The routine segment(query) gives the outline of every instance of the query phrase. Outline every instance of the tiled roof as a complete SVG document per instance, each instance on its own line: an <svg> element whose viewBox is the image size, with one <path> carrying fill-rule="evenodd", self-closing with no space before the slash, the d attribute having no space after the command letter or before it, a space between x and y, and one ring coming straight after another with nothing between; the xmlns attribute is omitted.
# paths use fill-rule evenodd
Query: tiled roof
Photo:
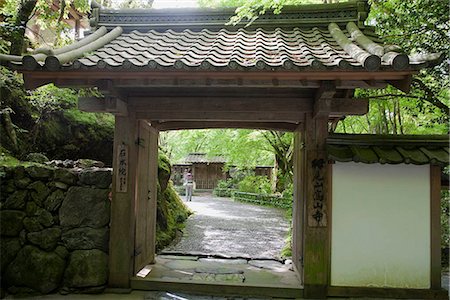
<svg viewBox="0 0 450 300"><path fill-rule="evenodd" d="M205 154L207 153L191 153L186 157L185 162L188 163L225 163L226 161L224 157L222 156L215 156L209 157Z"/></svg>
<svg viewBox="0 0 450 300"><path fill-rule="evenodd" d="M29 70L44 68L49 70L68 69L125 69L130 70L163 69L240 69L293 70L312 69L316 70L351 69L375 71L380 69L391 70L417 69L440 61L442 55L434 54L409 56L401 52L398 47L390 45L386 46L377 38L372 28L363 26L366 15L366 1L360 1L337 4L306 5L291 9L279 15L269 14L263 16L249 27L238 26L234 27L225 24L232 12L197 10L193 11L177 10L111 10L93 9L92 25L100 27L84 40L64 48L55 50L39 49L33 54L25 57L0 55L0 61L8 61Z"/></svg>
<svg viewBox="0 0 450 300"><path fill-rule="evenodd" d="M383 135L358 135L336 134L330 136L327 141L328 158L335 161L344 162L348 162L352 161L365 163L398 164L402 163L419 165L428 164L432 164L449 165L449 136L436 136L404 135L393 136Z"/></svg>

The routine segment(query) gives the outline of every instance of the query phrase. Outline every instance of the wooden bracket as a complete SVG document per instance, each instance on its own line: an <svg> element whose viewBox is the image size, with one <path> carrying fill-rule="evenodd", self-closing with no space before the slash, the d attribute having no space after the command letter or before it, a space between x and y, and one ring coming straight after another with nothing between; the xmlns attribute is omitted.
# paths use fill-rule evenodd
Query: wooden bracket
<svg viewBox="0 0 450 300"><path fill-rule="evenodd" d="M326 116L330 115L332 98L334 98L336 94L336 85L334 81L322 81L318 90L315 95L314 107L313 112L313 118L321 116Z"/></svg>
<svg viewBox="0 0 450 300"><path fill-rule="evenodd" d="M92 97L80 97L78 100L78 109L82 111L89 112L104 112L102 113L108 112L118 116L127 116L128 114L127 103L117 98L113 97L100 98Z"/></svg>
<svg viewBox="0 0 450 300"><path fill-rule="evenodd" d="M387 82L396 88L400 90L405 93L409 93L411 89L412 79L412 75L408 75L405 79L399 80L387 80Z"/></svg>

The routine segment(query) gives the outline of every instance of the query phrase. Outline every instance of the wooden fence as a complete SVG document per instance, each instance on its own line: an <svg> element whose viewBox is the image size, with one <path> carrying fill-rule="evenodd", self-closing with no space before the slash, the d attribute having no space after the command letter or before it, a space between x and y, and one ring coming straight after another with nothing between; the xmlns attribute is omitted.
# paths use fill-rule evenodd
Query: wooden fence
<svg viewBox="0 0 450 300"><path fill-rule="evenodd" d="M288 209L292 207L292 198L286 198L273 195L265 195L261 194L249 193L234 191L232 196L234 200L245 202L253 203L261 205L265 205Z"/></svg>

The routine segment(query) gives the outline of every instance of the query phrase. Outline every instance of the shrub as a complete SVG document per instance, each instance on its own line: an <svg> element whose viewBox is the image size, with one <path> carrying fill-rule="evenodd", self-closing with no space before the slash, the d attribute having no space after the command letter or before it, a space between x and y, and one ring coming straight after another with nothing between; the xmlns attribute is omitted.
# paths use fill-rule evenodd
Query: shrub
<svg viewBox="0 0 450 300"><path fill-rule="evenodd" d="M241 192L251 193L264 194L269 194L272 192L271 189L271 184L268 178L264 176L259 176L249 175L251 176L246 176L243 180L239 182L238 186L238 190Z"/></svg>

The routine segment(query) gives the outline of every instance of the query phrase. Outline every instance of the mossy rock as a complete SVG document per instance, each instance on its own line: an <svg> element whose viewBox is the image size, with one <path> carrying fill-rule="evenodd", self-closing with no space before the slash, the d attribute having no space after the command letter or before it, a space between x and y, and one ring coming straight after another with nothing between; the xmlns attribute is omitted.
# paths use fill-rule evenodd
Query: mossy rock
<svg viewBox="0 0 450 300"><path fill-rule="evenodd" d="M15 191L12 195L7 198L6 202L2 205L2 209L12 209L21 210L25 208L26 203L28 199L28 191L24 190Z"/></svg>
<svg viewBox="0 0 450 300"><path fill-rule="evenodd" d="M48 157L41 153L31 153L26 156L26 161L34 162L43 164L44 163L49 161Z"/></svg>
<svg viewBox="0 0 450 300"><path fill-rule="evenodd" d="M21 248L20 240L17 238L6 238L2 237L0 245L0 252L1 250L0 260L1 262L0 269L3 273L9 264L14 259Z"/></svg>
<svg viewBox="0 0 450 300"><path fill-rule="evenodd" d="M51 227L53 228L48 228L41 231L28 233L27 236L28 241L33 244L46 251L49 251L54 250L61 236L61 229L56 227Z"/></svg>
<svg viewBox="0 0 450 300"><path fill-rule="evenodd" d="M38 165L30 165L25 168L26 173L32 178L39 179L45 179L49 178L53 176L53 169L49 167Z"/></svg>
<svg viewBox="0 0 450 300"><path fill-rule="evenodd" d="M0 225L1 235L4 236L18 236L20 232L23 228L23 220L25 216L25 213L21 211L13 210L2 210L4 211L0 211Z"/></svg>
<svg viewBox="0 0 450 300"><path fill-rule="evenodd" d="M108 255L101 251L96 249L91 250L79 250L73 251L70 255L68 264L64 274L64 286L71 288L78 288L98 286L106 284L108 276Z"/></svg>
<svg viewBox="0 0 450 300"><path fill-rule="evenodd" d="M30 195L33 200L39 205L41 206L43 202L47 197L50 193L50 189L41 181L36 181L27 186L30 191Z"/></svg>
<svg viewBox="0 0 450 300"><path fill-rule="evenodd" d="M53 252L48 252L41 250L34 246L27 245L19 251L16 258L7 267L4 279L5 279L9 286L24 286L38 291L44 294L54 291L59 285L64 274L65 262L60 256Z"/></svg>
<svg viewBox="0 0 450 300"><path fill-rule="evenodd" d="M158 180L161 190L161 191L165 191L169 182L171 174L171 165L169 160L164 154L160 153L159 152L158 159Z"/></svg>
<svg viewBox="0 0 450 300"><path fill-rule="evenodd" d="M109 224L110 214L110 202L108 196L110 190L104 189L98 189L83 187L70 187L59 210L59 217L61 226L68 228L72 228L84 226L88 226L94 228L100 228Z"/></svg>

